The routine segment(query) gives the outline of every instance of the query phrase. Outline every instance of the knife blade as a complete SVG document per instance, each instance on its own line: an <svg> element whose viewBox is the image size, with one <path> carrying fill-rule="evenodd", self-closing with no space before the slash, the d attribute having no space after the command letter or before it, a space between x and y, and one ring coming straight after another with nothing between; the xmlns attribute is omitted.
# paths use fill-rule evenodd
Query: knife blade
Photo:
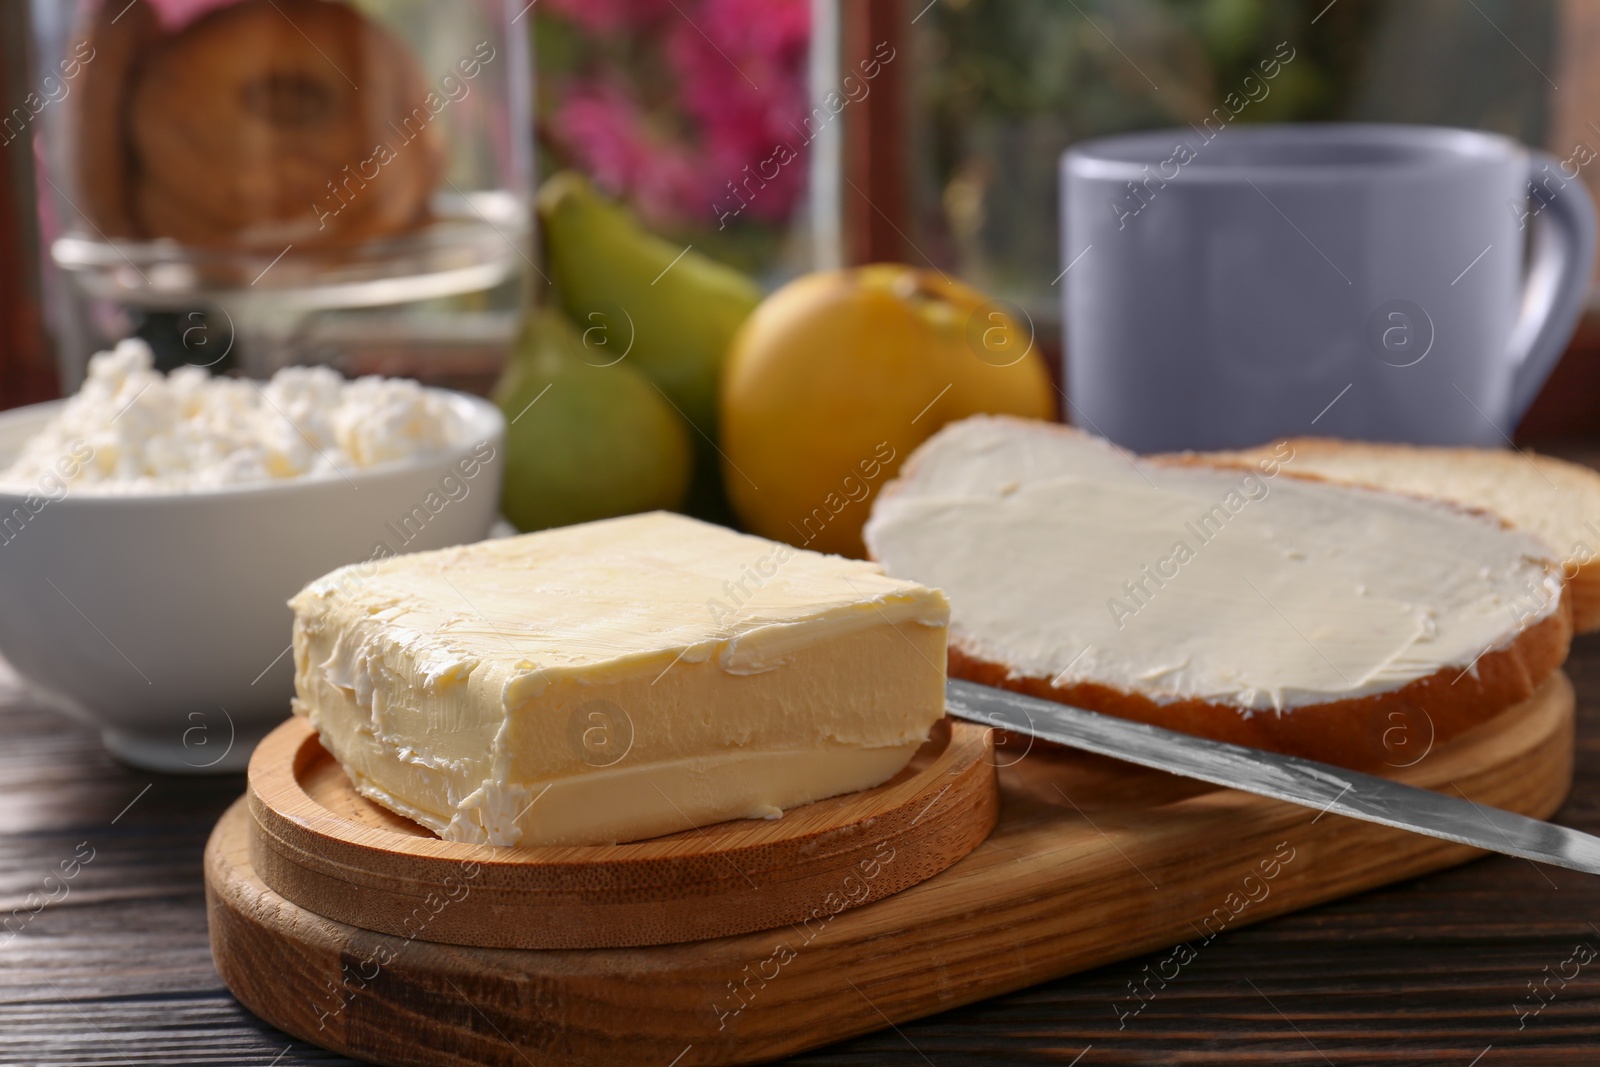
<svg viewBox="0 0 1600 1067"><path fill-rule="evenodd" d="M1600 838L1494 807L1316 761L1203 738L963 680L950 679L946 688L946 708L957 717L1189 778L1499 853L1600 875Z"/></svg>

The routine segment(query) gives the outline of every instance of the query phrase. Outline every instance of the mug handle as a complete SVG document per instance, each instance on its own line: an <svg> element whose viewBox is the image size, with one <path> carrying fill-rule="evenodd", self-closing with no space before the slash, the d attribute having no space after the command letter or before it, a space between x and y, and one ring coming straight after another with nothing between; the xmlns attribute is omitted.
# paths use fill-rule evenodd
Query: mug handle
<svg viewBox="0 0 1600 1067"><path fill-rule="evenodd" d="M1514 426L1529 408L1562 355L1581 314L1593 272L1596 243L1596 213L1585 183L1576 175L1554 190L1536 181L1539 171L1559 173L1560 161L1546 152L1529 150L1529 207L1533 228L1530 253L1519 316L1509 339L1509 356L1513 363L1508 424Z"/></svg>

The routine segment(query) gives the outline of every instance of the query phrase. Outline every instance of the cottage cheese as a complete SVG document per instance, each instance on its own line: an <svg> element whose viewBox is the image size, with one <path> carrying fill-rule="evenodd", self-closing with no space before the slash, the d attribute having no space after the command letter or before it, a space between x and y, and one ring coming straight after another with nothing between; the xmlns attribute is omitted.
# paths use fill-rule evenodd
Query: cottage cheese
<svg viewBox="0 0 1600 1067"><path fill-rule="evenodd" d="M60 457L92 448L92 456L71 480L74 491L129 493L195 490L351 471L440 449L461 437L460 417L443 397L413 381L372 377L349 381L325 366L283 368L268 382L214 377L201 368L183 367L165 375L154 369L151 351L141 340L124 340L111 351L93 356L82 388L0 474L0 486L30 486L59 467Z"/></svg>

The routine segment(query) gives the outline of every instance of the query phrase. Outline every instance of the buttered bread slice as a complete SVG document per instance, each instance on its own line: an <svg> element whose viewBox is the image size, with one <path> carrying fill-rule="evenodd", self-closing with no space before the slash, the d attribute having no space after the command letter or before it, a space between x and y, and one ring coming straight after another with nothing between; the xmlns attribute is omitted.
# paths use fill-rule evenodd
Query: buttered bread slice
<svg viewBox="0 0 1600 1067"><path fill-rule="evenodd" d="M362 794L452 840L507 845L594 844L635 840L742 817L777 817L783 809L882 783L904 767L942 714L948 603L939 591L885 575L874 564L800 550L675 515L656 512L346 567L315 581L294 598L295 711L306 716Z"/></svg>
<svg viewBox="0 0 1600 1067"><path fill-rule="evenodd" d="M1570 612L1552 552L1543 542L1492 517L1442 502L1292 476L1292 450L1265 456L1249 469L1220 469L1189 461L1146 461L1064 426L981 416L947 426L922 445L876 501L864 540L889 574L942 587L952 602L950 673L1193 733L1358 766L1399 765L1530 695L1564 660L1571 633Z"/></svg>
<svg viewBox="0 0 1600 1067"><path fill-rule="evenodd" d="M1303 437L1281 441L1255 449L1204 454L1207 461L1252 463L1275 453L1292 452L1294 471L1338 481L1439 498L1497 514L1515 526L1540 536L1558 553L1561 573L1571 599L1576 632L1600 632L1600 471L1524 449L1453 448L1374 443Z"/></svg>

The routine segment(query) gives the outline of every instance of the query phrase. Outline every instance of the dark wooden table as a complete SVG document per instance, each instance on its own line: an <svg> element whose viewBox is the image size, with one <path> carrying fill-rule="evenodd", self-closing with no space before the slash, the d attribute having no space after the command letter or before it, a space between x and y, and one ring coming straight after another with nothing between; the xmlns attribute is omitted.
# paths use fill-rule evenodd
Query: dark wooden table
<svg viewBox="0 0 1600 1067"><path fill-rule="evenodd" d="M812 1052L797 1063L947 1065L968 1063L1147 1064L1453 1064L1462 1067L1600 1063L1600 878L1497 857L1224 935L1120 1031L1113 1006L1156 953ZM242 1009L222 986L210 961L201 877L201 851L214 820L242 790L241 777L171 778L127 769L107 758L95 735L28 702L9 675L0 672L0 919L25 905L29 892L58 898L0 937L0 1065L254 1064L284 1066L351 1062L279 1033ZM1600 833L1600 637L1579 640L1568 668L1579 692L1579 754L1574 791L1557 820ZM1536 1015L1530 987L1559 972L1569 975Z"/></svg>

